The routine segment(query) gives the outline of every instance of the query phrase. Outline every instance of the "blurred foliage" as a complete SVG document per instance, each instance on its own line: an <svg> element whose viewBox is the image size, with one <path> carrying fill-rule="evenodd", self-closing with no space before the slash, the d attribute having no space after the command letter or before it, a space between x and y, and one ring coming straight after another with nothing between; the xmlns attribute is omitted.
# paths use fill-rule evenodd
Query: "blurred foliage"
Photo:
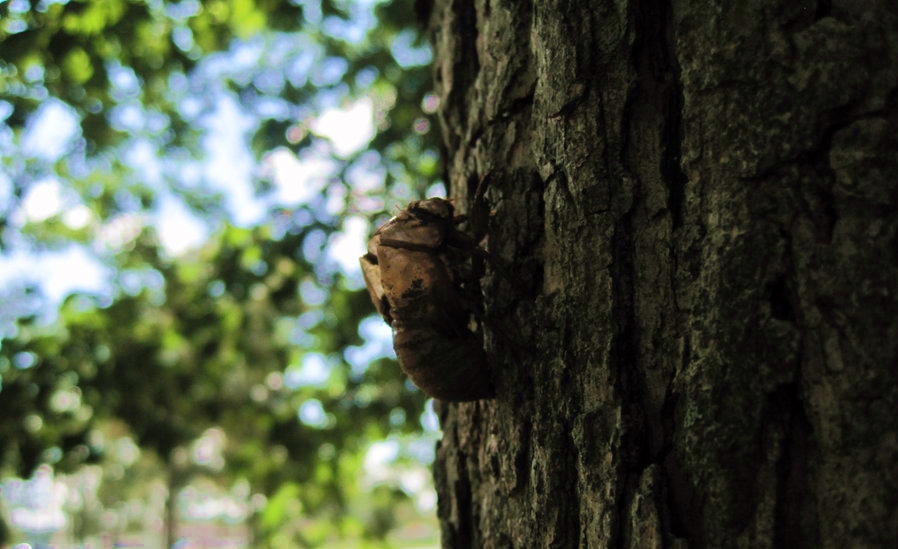
<svg viewBox="0 0 898 549"><path fill-rule="evenodd" d="M223 463L205 470L225 486L243 482L266 502L251 519L258 546L317 546L331 534L315 533L323 524L382 540L396 524L389 509L409 496L394 486L375 490L368 517L354 519L346 512L361 498L357 480L370 442L420 432L425 398L405 381L392 359L379 353L359 368L360 348L371 344L359 329L374 312L357 276L340 268L328 253L354 218L372 219L439 182L434 132L428 132L432 110L422 107L430 90L429 53L416 29L411 0L389 2L237 0L70 0L0 0L0 252L25 255L80 246L111 273L107 291L70 294L57 309L35 280L13 280L0 289L0 473L26 476L42 463L67 472L110 463L109 425L122 426L126 437L188 483L198 462L190 451L211 428L224 432ZM324 151L335 171L300 202L286 205L270 198L266 215L250 223L237 223L225 190L201 169L218 107L232 101L252 123L238 130L259 163L281 149L301 158ZM376 132L368 149L340 155L312 123L320 112L364 98L372 103ZM204 224L209 235L202 247L180 255L166 251L150 215L172 198ZM59 151L28 140L50 105L77 122ZM46 180L61 182L67 206L47 218L35 219L23 214L24 201ZM258 199L272 196L276 186L271 170L258 169L252 185ZM299 513L305 522L303 534L283 530ZM309 375L306 363L324 364L324 376ZM80 208L83 223L66 216Z"/></svg>

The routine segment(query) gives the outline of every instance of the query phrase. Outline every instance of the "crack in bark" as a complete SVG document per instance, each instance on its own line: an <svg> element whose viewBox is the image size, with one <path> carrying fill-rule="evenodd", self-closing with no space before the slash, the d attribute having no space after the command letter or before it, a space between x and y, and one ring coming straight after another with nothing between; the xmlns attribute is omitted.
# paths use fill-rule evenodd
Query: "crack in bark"
<svg viewBox="0 0 898 549"><path fill-rule="evenodd" d="M492 119L488 120L487 125L491 126L498 123L506 121L511 118L525 112L532 107L534 101L535 95L536 82L534 82L525 95L514 99L506 106L501 110Z"/></svg>
<svg viewBox="0 0 898 549"><path fill-rule="evenodd" d="M664 459L662 477L666 502L666 522L669 526L669 532L678 538L686 540L687 547L694 549L705 549L707 545L704 527L703 502L689 474L676 453L670 452ZM665 535L665 542L669 541Z"/></svg>
<svg viewBox="0 0 898 549"><path fill-rule="evenodd" d="M811 147L762 169L755 175L743 179L749 183L763 183L774 179L791 167L798 166L811 171L811 181L808 189L799 193L797 199L803 211L815 225L818 243L831 244L837 218L833 189L835 175L830 165L829 157L834 136L839 131L858 121L887 116L887 110L883 109L861 112L854 112L857 106L856 102L821 112L818 132L820 136Z"/></svg>
<svg viewBox="0 0 898 549"><path fill-rule="evenodd" d="M809 498L814 498L811 467L809 461L810 447L813 442L813 427L808 419L801 393L804 378L802 368L805 361L800 349L794 361L795 378L792 382L779 386L770 397L775 411L783 417L769 417L763 420L764 424L779 422L783 425L783 439L781 443L781 453L775 465L776 473L773 536L774 546L807 549L820 546L819 529L814 512L809 512ZM800 301L789 277L798 273L793 256L794 245L791 233L781 227L781 237L786 241L785 273L777 277L770 285L771 317L796 324L804 320L799 318L801 311ZM804 349L803 340L797 348Z"/></svg>
<svg viewBox="0 0 898 549"><path fill-rule="evenodd" d="M616 391L622 407L622 430L619 443L620 461L627 471L619 475L619 488L617 492L617 520L609 537L609 547L625 547L629 540L625 539L625 526L628 522L628 512L635 488L634 475L646 465L638 460L646 455L643 451L646 419L642 403L638 380L634 379L634 373L638 371L638 358L634 344L634 254L632 216L632 211L623 215L616 224L612 240L612 313L614 334L610 356L610 369L615 378Z"/></svg>
<svg viewBox="0 0 898 549"><path fill-rule="evenodd" d="M674 391L674 380L677 373L686 370L692 358L692 344L688 333L683 336L683 346L679 366L675 372L671 372L665 399L660 413L664 435L663 447L657 461L660 465L660 479L663 504L661 508L665 547L671 547L668 533L675 537L692 541L703 540L704 535L700 528L700 522L695 521L697 510L690 505L696 495L691 483L679 466L679 460L674 454L674 438L679 397ZM689 510L684 512L684 507Z"/></svg>
<svg viewBox="0 0 898 549"><path fill-rule="evenodd" d="M767 292L769 296L771 314L772 318L785 321L791 322L795 321L794 309L791 303L790 292L788 286L788 280L786 275L780 275L767 286Z"/></svg>
<svg viewBox="0 0 898 549"><path fill-rule="evenodd" d="M816 22L823 18L829 16L832 10L832 0L818 0L814 16Z"/></svg>
<svg viewBox="0 0 898 549"><path fill-rule="evenodd" d="M472 501L471 487L468 475L467 459L465 455L460 453L459 456L459 468L458 473L459 479L455 484L455 495L459 513L455 531L456 535L457 547L461 549L472 547L474 524Z"/></svg>
<svg viewBox="0 0 898 549"><path fill-rule="evenodd" d="M448 93L446 111L452 113L451 118L458 117L454 122L450 117L448 122L450 127L463 128L468 127L468 95L472 92L480 70L480 61L477 51L476 43L479 30L476 11L474 3L462 0L456 0L451 3L450 9L453 15L452 20L452 28L443 32L448 32L456 37L455 43L457 51L452 67L452 86Z"/></svg>
<svg viewBox="0 0 898 549"><path fill-rule="evenodd" d="M471 487L468 473L467 458L465 454L459 450L455 455L455 479L451 486L443 468L435 468L435 474L438 487L442 485L438 492L452 495L451 501L445 502L441 499L437 504L441 507L446 504L455 506L454 513L449 509L441 509L438 514L441 518L443 535L442 546L447 548L466 549L473 547L473 539L474 523Z"/></svg>
<svg viewBox="0 0 898 549"><path fill-rule="evenodd" d="M663 59L662 64L670 70L669 78L664 85L663 94L666 95L664 109L663 150L660 168L663 180L668 188L667 206L672 218L672 231L682 226L685 189L688 179L682 169L681 161L682 145L684 131L682 122L684 103L682 82L680 76L681 70L676 53L672 22L673 14L670 0L666 0L660 3L660 13L659 18L662 29L660 35L665 38L661 43L660 52Z"/></svg>
<svg viewBox="0 0 898 549"><path fill-rule="evenodd" d="M809 448L812 442L812 427L804 411L798 383L790 383L779 388L772 396L778 411L782 416L784 432L782 444L782 452L776 464L777 472L777 496L774 512L774 546L801 549L819 547L820 541L815 534L819 531L812 512L807 512L809 492Z"/></svg>
<svg viewBox="0 0 898 549"><path fill-rule="evenodd" d="M660 3L645 1L636 4L637 30L632 49L632 62L638 78L627 99L625 126L641 124L633 134L645 137L654 135L658 140L659 157L644 159L639 157L638 144L625 142L623 162L629 171L636 174L640 163L655 161L662 185L667 188L666 209L670 217L670 229L672 234L683 225L687 179L681 163L683 132L684 97L674 38L672 2L667 0ZM629 465L622 509L629 508L641 471L653 464L658 464L658 487L654 499L663 529L661 543L668 548L678 538L699 549L705 546L702 506L692 480L673 452L673 443L676 430L676 400L673 383L676 373L685 369L691 357L691 345L687 335L683 335L682 365L667 372L667 387L662 400L656 403L644 402L648 391L645 378L636 379L632 388L622 391L626 398L631 391L637 400L624 404L635 423L639 423L639 432L634 432L622 459L629 460L629 454L641 455L644 462ZM674 312L679 315L677 273L677 248L672 238L668 245L670 292ZM637 177L634 184L634 211L644 210L643 194L652 191L639 188L643 182ZM630 330L637 330L633 316L634 297L629 295ZM666 330L669 338L681 337L677 326ZM638 357L633 349L630 354L635 369ZM652 444L651 433L661 433L660 439ZM653 133L652 127L661 129L659 133ZM613 295L618 296L620 289L616 287ZM619 539L617 543L625 543L629 540ZM615 254L615 266L620 258Z"/></svg>

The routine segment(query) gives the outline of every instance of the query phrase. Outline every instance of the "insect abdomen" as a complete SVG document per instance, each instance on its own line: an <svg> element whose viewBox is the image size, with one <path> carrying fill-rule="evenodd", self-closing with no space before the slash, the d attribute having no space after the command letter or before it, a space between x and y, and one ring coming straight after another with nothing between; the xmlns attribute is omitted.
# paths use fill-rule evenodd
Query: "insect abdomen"
<svg viewBox="0 0 898 549"><path fill-rule="evenodd" d="M401 366L413 383L429 396L446 401L470 401L494 397L495 392L489 378L485 354L474 334L460 338L448 338L431 328L423 327L407 328L394 322L394 347Z"/></svg>

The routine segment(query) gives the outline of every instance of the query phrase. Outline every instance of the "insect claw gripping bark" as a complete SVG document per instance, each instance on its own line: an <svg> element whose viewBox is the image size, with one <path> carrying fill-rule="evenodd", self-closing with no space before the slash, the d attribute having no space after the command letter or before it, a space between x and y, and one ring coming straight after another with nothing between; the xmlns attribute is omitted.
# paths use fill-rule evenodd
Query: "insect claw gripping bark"
<svg viewBox="0 0 898 549"><path fill-rule="evenodd" d="M480 296L473 291L476 274L471 265L471 258L477 248L477 241L458 230L452 202L441 197L413 202L374 232L368 244L368 251L360 260L367 288L377 310L393 329L395 350L402 368L416 386L431 397L446 401L469 401L493 397L495 392L489 377L486 358L479 335L468 326L479 308Z"/></svg>

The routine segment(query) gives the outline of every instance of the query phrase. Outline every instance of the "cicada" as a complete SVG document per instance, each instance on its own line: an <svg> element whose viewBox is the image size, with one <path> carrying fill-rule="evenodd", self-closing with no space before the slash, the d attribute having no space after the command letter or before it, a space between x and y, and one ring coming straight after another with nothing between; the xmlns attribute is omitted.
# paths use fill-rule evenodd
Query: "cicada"
<svg viewBox="0 0 898 549"><path fill-rule="evenodd" d="M445 401L471 401L494 396L481 337L477 333L476 314L480 291L474 292L476 276L470 259L478 243L456 227L461 218L455 218L453 203L441 197L414 202L375 231L368 243L367 252L360 260L366 285L375 307L393 330L394 346L401 367L415 385L431 397Z"/></svg>

